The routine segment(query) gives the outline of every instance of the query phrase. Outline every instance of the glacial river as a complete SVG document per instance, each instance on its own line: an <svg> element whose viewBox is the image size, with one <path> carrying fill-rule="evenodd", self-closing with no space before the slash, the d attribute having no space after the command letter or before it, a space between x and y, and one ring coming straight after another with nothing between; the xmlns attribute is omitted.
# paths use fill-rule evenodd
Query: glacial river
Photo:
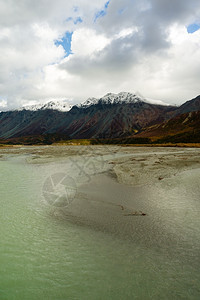
<svg viewBox="0 0 200 300"><path fill-rule="evenodd" d="M1 300L78 299L178 299L200 299L200 170L196 169L190 172L185 172L178 178L168 182L168 188L164 187L159 190L148 188L148 194L139 195L135 201L141 201L140 207L148 214L144 216L125 216L121 207L115 207L111 214L111 220L103 218L107 225L101 229L101 224L93 227L94 221L83 222L76 217L76 222L61 213L62 209L50 205L44 198L43 192L45 179L57 169L65 168L62 162L54 162L43 164L34 164L26 163L26 156L6 156L0 161L0 296ZM132 192L131 188L122 186L123 193L116 192L120 187L113 179L109 179L115 193L116 203L121 203L117 197L129 197ZM99 195L107 201L106 194L112 199L112 194L97 185L96 189L100 188ZM87 189L92 185L87 185L74 197L74 204L77 197L87 197ZM119 216L119 223L115 217L115 209ZM91 214L95 208L95 204L91 208ZM141 193L139 188L135 193ZM88 198L93 196L94 190ZM113 230L108 230L109 225ZM132 234L128 234L131 228ZM105 207L109 212L109 207Z"/></svg>

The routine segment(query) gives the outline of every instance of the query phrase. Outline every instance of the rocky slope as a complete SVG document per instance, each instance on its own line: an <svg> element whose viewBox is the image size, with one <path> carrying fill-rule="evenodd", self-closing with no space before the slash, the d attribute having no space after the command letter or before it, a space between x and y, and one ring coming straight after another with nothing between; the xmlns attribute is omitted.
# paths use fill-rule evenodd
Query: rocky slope
<svg viewBox="0 0 200 300"><path fill-rule="evenodd" d="M127 93L121 93L117 95L109 94L99 99L90 99L86 102L80 105L72 107L71 111L65 112L59 112L58 110L40 109L35 111L27 110L13 111L1 113L0 118L0 137L5 139L17 137L44 134L51 134L58 133L71 138L112 138L128 136L139 131L144 127L150 125L163 121L166 113L174 110L173 107L151 104L143 101L141 97Z"/></svg>
<svg viewBox="0 0 200 300"><path fill-rule="evenodd" d="M193 111L182 114L177 115L174 117L160 124L156 124L156 125L145 128L136 136L146 138L151 138L152 140L156 140L160 142L169 142L176 143L180 142L189 143L200 143L200 110L196 111Z"/></svg>
<svg viewBox="0 0 200 300"><path fill-rule="evenodd" d="M181 119L179 116L185 113L200 111L200 96L192 100L188 101L179 107L174 107L167 105L163 105L153 104L139 95L127 93L112 94L110 93L99 99L90 98L85 102L73 107L68 111L60 111L53 106L42 107L36 110L28 110L10 111L0 113L0 139L13 139L26 137L47 136L53 136L57 138L69 139L83 139L98 138L103 139L133 137L151 137L160 138L165 136L169 133L173 135L185 130L181 128L189 128L192 121L190 116L187 121L183 121L180 127L179 121L172 121ZM183 118L187 119L187 115ZM199 126L198 124L193 126Z"/></svg>

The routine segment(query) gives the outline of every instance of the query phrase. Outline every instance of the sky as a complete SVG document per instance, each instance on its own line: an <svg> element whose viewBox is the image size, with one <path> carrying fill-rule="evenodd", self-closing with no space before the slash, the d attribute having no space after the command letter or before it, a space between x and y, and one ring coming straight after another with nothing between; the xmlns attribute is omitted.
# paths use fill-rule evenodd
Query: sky
<svg viewBox="0 0 200 300"><path fill-rule="evenodd" d="M200 4L199 0L67 0L0 0L0 110L6 110L16 108L28 104L34 104L54 99L68 99L74 104L85 100L89 97L101 97L110 92L117 93L122 91L131 92L137 92L150 99L161 100L169 104L178 105L200 94Z"/></svg>

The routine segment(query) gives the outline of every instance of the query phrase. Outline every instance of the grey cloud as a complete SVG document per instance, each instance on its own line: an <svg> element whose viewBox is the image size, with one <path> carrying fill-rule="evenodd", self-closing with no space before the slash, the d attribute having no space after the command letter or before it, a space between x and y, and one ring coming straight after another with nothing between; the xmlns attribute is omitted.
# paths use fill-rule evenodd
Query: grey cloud
<svg viewBox="0 0 200 300"><path fill-rule="evenodd" d="M103 8L106 1L76 0L72 1L60 0L18 0L0 0L0 99L4 98L8 100L10 106L19 105L21 99L36 99L58 93L63 96L71 95L75 97L81 93L88 96L89 91L95 93L95 87L91 87L90 82L94 82L99 93L103 94L105 90L109 92L109 88L131 87L145 90L153 85L158 90L155 94L157 98L159 94L163 97L162 91L168 90L168 86L176 83L177 89L172 87L167 97L172 100L180 92L182 82L186 83L184 92L188 86L188 93L194 94L198 92L198 78L199 71L195 68L188 65L194 66L198 56L197 52L194 60L193 55L178 59L178 63L183 66L179 72L173 68L178 56L171 54L172 45L169 40L169 29L175 24L186 26L191 23L199 20L200 10L199 0L110 0L106 15L97 19L94 24L94 15ZM98 34L106 37L112 41L101 51L84 57L75 53L67 62L62 63L64 49L57 49L54 44L55 39L61 38L66 31L74 31L82 26L93 29ZM46 42L41 38L37 37L33 29L34 24L41 27L46 24L51 29L56 31L55 35ZM45 71L47 66L57 64L55 71L66 71L67 76L61 75L52 79L53 75ZM138 27L138 31L123 37L116 37L123 29ZM75 18L81 16L83 23L75 24L66 20L70 17ZM166 75L163 70L165 65L170 65ZM189 60L186 70L184 60ZM155 81L145 82L150 78ZM76 91L80 85L81 92ZM188 74L187 69L191 70Z"/></svg>
<svg viewBox="0 0 200 300"><path fill-rule="evenodd" d="M138 61L138 53L137 38L132 35L127 37L115 39L107 46L101 51L97 52L91 57L80 57L76 58L76 56L72 57L68 62L59 66L63 69L65 69L72 74L88 76L107 74L109 71L110 76L117 73L118 74L124 71L126 72L130 68L132 68L132 65Z"/></svg>
<svg viewBox="0 0 200 300"><path fill-rule="evenodd" d="M138 38L138 42L145 49L151 51L169 47L167 31L169 27L175 23L179 23L187 26L189 22L194 22L199 15L200 11L199 0L175 0L171 1L167 0L147 0L135 1L127 0L123 1L119 0L115 0L110 2L109 8L106 17L98 20L99 31L100 30L108 35L119 32L123 28L137 26L141 32L142 35L140 41ZM121 14L118 12L122 11Z"/></svg>
<svg viewBox="0 0 200 300"><path fill-rule="evenodd" d="M161 24L155 22L155 20L150 20L148 23L144 24L142 28L141 33L140 45L143 50L148 53L159 51L170 47L170 43L168 40L168 36L166 30L166 28Z"/></svg>
<svg viewBox="0 0 200 300"><path fill-rule="evenodd" d="M189 0L191 1L185 0L175 0L171 1L161 0L151 0L152 6L152 12L153 16L154 16L162 22L167 22L165 23L181 21L185 22L186 21L192 17L194 17L199 10L199 1L197 0Z"/></svg>
<svg viewBox="0 0 200 300"><path fill-rule="evenodd" d="M54 1L52 0L38 0L34 1L30 0L20 0L18 1L12 0L8 1L1 1L0 6L0 11L1 25L10 27L16 25L30 24L36 22L50 21L51 22L56 19L61 18L65 15L67 18L67 13L72 5L69 4L69 2L61 0ZM62 6L62 10L60 9Z"/></svg>

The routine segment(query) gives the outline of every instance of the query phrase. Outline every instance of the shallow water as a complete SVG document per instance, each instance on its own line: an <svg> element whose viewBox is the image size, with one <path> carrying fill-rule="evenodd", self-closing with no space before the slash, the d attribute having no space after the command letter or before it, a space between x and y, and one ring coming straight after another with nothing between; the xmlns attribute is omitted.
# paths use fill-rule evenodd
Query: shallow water
<svg viewBox="0 0 200 300"><path fill-rule="evenodd" d="M5 160L0 161L0 199L1 203L0 218L1 225L0 238L0 299L136 299L200 299L200 258L199 254L200 244L200 181L200 169L182 172L180 176L164 180L157 185L145 187L131 187L117 184L116 180L103 175L90 178L90 182L77 182L77 193L71 206L58 208L50 205L43 199L43 186L47 177L57 171L76 175L75 169L70 169L70 161L41 164L26 164L27 156L7 156ZM125 216L134 210L146 212L147 216ZM118 205L124 205L123 211Z"/></svg>

